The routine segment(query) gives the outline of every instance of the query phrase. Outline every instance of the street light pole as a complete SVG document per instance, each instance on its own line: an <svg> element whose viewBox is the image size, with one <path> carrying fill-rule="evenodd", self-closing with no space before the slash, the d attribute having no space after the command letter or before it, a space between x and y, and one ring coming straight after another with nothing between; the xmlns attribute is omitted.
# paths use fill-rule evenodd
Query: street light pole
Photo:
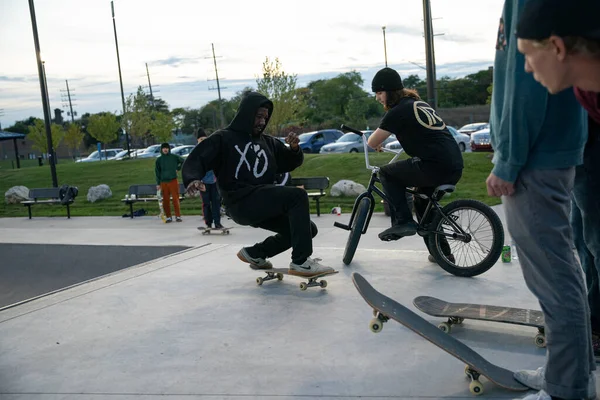
<svg viewBox="0 0 600 400"><path fill-rule="evenodd" d="M383 35L384 45L384 49L385 63L385 67L387 67L388 66L387 57L386 38L385 31L386 30L386 26L382 26Z"/></svg>
<svg viewBox="0 0 600 400"><path fill-rule="evenodd" d="M111 7L113 24L115 41L117 58L118 66L119 77L122 102L122 115L121 124L122 128L125 132L126 140L127 153L130 158L130 145L129 134L127 130L123 127L125 123L125 111L126 111L122 78L119 53L118 44L116 25L113 0L111 2Z"/></svg>
<svg viewBox="0 0 600 400"><path fill-rule="evenodd" d="M423 0L424 25L425 47L426 48L427 90L428 103L432 108L437 109L436 79L434 45L433 41L434 37L433 32L431 10L430 0Z"/></svg>
<svg viewBox="0 0 600 400"><path fill-rule="evenodd" d="M36 55L41 94L43 106L45 127L47 140L48 154L47 154L50 166L52 179L53 187L58 187L58 181L56 172L56 168L54 156L54 151L52 142L51 127L51 117L49 113L49 101L47 95L47 89L45 75L41 57L41 53L37 28L34 4L34 0L29 0L29 5L31 18Z"/></svg>

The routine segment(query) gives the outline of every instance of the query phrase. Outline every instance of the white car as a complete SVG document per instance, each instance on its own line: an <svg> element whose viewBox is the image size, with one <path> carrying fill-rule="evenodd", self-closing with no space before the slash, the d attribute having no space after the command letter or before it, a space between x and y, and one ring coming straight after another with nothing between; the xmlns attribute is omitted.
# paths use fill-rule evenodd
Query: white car
<svg viewBox="0 0 600 400"><path fill-rule="evenodd" d="M142 153L138 152L136 156L138 158L146 158L159 157L161 153L161 144L157 144L147 147ZM172 150L175 146L172 144L170 144Z"/></svg>
<svg viewBox="0 0 600 400"><path fill-rule="evenodd" d="M458 128L458 132L469 135L474 132L484 129L489 129L489 123L480 122L478 123L473 123L465 125L459 129Z"/></svg>
<svg viewBox="0 0 600 400"><path fill-rule="evenodd" d="M455 127L448 126L448 129L456 141L461 152L465 152L470 146L470 136L461 133L454 128ZM403 148L398 141L394 140L386 145L385 147L389 149L398 150Z"/></svg>
<svg viewBox="0 0 600 400"><path fill-rule="evenodd" d="M175 147L171 149L171 153L181 157L183 158L187 158L187 157L192 151L195 147L194 145L185 145L181 146Z"/></svg>
<svg viewBox="0 0 600 400"><path fill-rule="evenodd" d="M110 149L102 150L101 153L97 151L92 152L88 157L80 159L76 161L77 163L84 162L91 162L102 161L107 159L110 160L114 159L119 152L124 150L116 147L115 149Z"/></svg>
<svg viewBox="0 0 600 400"><path fill-rule="evenodd" d="M471 139L469 135L461 133L453 127L449 126L448 125L448 129L454 138L458 145L461 152L465 152L469 147L470 149L470 139Z"/></svg>

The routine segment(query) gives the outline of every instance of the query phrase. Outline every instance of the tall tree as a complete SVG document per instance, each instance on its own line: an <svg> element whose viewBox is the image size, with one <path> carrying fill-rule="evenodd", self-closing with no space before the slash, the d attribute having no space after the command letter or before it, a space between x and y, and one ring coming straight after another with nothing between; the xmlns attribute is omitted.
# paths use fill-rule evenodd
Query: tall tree
<svg viewBox="0 0 600 400"><path fill-rule="evenodd" d="M150 108L148 104L148 100L141 86L139 86L136 95L130 94L127 99L125 106L125 113L123 117L123 122L125 129L127 129L132 139L136 139L141 140L149 131L151 123L151 119Z"/></svg>
<svg viewBox="0 0 600 400"><path fill-rule="evenodd" d="M81 129L77 124L70 123L67 128L64 136L64 140L71 153L72 156L75 156L82 142L83 142L84 134Z"/></svg>
<svg viewBox="0 0 600 400"><path fill-rule="evenodd" d="M175 124L171 115L165 113L157 112L152 114L152 120L150 124L150 133L160 142L168 142L171 138L173 134L173 130L175 129Z"/></svg>
<svg viewBox="0 0 600 400"><path fill-rule="evenodd" d="M33 126L30 126L28 130L27 138L33 142L32 148L36 149L45 154L48 154L48 149L46 133L44 121L40 119L35 119ZM58 147L64 136L64 132L63 128L59 125L55 124L51 124L52 145L54 150Z"/></svg>
<svg viewBox="0 0 600 400"><path fill-rule="evenodd" d="M114 114L108 112L101 114L96 114L91 116L89 122L87 129L90 134L104 145L104 150L106 150L106 143L110 143L117 139L117 136L120 128L120 124ZM106 151L104 151L105 159L107 159Z"/></svg>
<svg viewBox="0 0 600 400"><path fill-rule="evenodd" d="M284 71L278 58L273 62L266 56L262 69L262 77L256 80L258 93L259 92L266 96L273 102L274 108L268 125L266 129L268 134L275 134L279 133L284 124L288 123L296 119L301 108L301 103L300 98L295 95L297 75L289 75Z"/></svg>

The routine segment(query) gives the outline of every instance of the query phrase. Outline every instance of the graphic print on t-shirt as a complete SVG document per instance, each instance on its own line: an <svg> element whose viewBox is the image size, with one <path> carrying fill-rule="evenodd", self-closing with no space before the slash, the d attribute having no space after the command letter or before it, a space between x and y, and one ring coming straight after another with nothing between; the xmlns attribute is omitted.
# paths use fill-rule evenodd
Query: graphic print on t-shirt
<svg viewBox="0 0 600 400"><path fill-rule="evenodd" d="M238 175L241 167L245 165L248 171L253 173L255 178L259 178L264 175L268 168L268 158L264 149L261 148L260 144L253 144L252 142L248 142L242 151L237 144L234 146L236 150L240 155L240 159L237 166L235 173L235 178L238 179ZM254 165L252 168L248 158L250 149L254 154ZM261 163L261 159L265 160L260 170L259 169Z"/></svg>
<svg viewBox="0 0 600 400"><path fill-rule="evenodd" d="M416 101L413 103L413 107L416 120L420 125L428 129L435 130L442 130L446 128L445 124L441 117L438 116L435 110L427 103L423 101Z"/></svg>

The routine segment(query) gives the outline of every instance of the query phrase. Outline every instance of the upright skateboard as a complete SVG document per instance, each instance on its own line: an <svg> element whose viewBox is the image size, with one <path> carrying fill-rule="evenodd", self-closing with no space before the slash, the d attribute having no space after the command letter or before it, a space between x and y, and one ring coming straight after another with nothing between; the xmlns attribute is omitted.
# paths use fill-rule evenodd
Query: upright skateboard
<svg viewBox="0 0 600 400"><path fill-rule="evenodd" d="M468 346L451 336L446 334L412 311L388 297L380 293L371 286L365 278L355 272L352 276L353 283L364 300L373 308L375 317L370 323L370 329L374 332L380 332L384 323L391 319L397 321L453 356L467 364L464 371L471 382L469 386L471 393L478 395L483 394L484 388L479 379L481 374L489 380L499 386L514 391L525 391L530 389L516 381L513 377L513 372L493 364L488 361Z"/></svg>
<svg viewBox="0 0 600 400"><path fill-rule="evenodd" d="M442 322L437 327L446 333L450 333L452 325L461 324L464 319L468 319L499 322L534 327L538 329L538 333L535 337L535 345L541 348L546 346L544 327L544 317L542 312L534 310L487 305L463 303L449 303L439 299L427 296L420 296L414 299L413 304L421 311L427 314L438 317L448 317L447 322Z"/></svg>
<svg viewBox="0 0 600 400"><path fill-rule="evenodd" d="M264 277L260 277L256 278L257 285L261 286L265 281L273 280L276 279L280 281L282 280L284 275L288 275L308 280L308 282L302 282L299 286L302 291L306 290L309 287L319 286L319 287L323 288L327 287L327 281L322 278L319 282L318 278L329 275L337 274L340 271L335 271L327 272L309 276L302 276L289 273L289 269L285 268L280 268L264 269L256 268L250 265L250 269L264 271L267 275Z"/></svg>
<svg viewBox="0 0 600 400"><path fill-rule="evenodd" d="M159 206L159 217L163 220L161 221L166 222L166 216L164 211L163 202L162 193L161 189L158 189L157 192L157 198Z"/></svg>

